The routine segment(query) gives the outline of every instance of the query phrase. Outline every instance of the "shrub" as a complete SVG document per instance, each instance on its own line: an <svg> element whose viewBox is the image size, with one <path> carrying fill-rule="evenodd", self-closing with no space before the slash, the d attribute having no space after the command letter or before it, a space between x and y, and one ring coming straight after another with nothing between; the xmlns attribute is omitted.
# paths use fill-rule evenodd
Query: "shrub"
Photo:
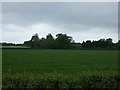
<svg viewBox="0 0 120 90"><path fill-rule="evenodd" d="M6 88L58 88L56 89L61 88L117 88L118 83L118 79L119 77L117 75L109 76L98 74L92 73L94 74L89 74L85 73L82 75L76 75L78 76L72 75L65 75L61 73L58 73L54 72L52 73L47 73L39 75L25 74L22 75L22 73L18 73L13 75L11 74L3 75L3 89Z"/></svg>

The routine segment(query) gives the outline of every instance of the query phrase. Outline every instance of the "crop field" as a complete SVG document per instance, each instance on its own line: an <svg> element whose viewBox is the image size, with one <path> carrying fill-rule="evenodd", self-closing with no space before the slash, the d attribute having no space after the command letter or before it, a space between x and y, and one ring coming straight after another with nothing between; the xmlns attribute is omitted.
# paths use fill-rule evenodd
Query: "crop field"
<svg viewBox="0 0 120 90"><path fill-rule="evenodd" d="M41 73L46 72L59 71L65 73L74 73L86 71L100 71L113 73L117 72L118 64L118 51L101 51L103 50L98 51L86 50L82 51L76 50L19 50L15 49L17 50L3 50L3 56L2 54L3 62L3 73L9 71L7 70L11 70L13 72L23 72L23 71L35 73Z"/></svg>
<svg viewBox="0 0 120 90"><path fill-rule="evenodd" d="M7 85L6 83L10 83L9 81L7 82L6 77L16 77L18 75L25 77L27 77L27 76L36 78L39 77L39 78L42 77L46 78L47 75L50 76L54 79L58 76L59 78L60 74L62 78L60 80L71 75L73 77L79 76L80 74L84 76L91 74L93 74L103 75L106 77L110 75L113 76L118 74L118 51L116 50L43 50L31 49L27 50L13 49L15 50L9 49L3 49L2 54L2 61L3 69L2 67L3 73L3 83ZM62 85L67 85L62 87L67 87L68 84L64 84ZM11 87L15 87L15 85L11 85L12 86ZM99 85L98 85L98 87L103 87ZM10 85L9 86L7 87L10 87ZM85 85L80 85L83 86ZM95 81L94 83L96 83ZM46 84L45 86L47 86ZM96 85L95 87L97 87ZM76 80L77 82L77 79ZM53 86L54 88L54 85Z"/></svg>
<svg viewBox="0 0 120 90"><path fill-rule="evenodd" d="M30 47L22 46L0 46L0 48L28 48Z"/></svg>

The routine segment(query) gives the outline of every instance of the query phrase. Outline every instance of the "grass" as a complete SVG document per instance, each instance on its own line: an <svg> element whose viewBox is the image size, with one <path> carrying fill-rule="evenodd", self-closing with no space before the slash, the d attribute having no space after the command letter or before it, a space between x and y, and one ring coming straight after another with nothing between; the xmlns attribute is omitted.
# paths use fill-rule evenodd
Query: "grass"
<svg viewBox="0 0 120 90"><path fill-rule="evenodd" d="M28 48L30 47L22 46L0 46L0 48Z"/></svg>
<svg viewBox="0 0 120 90"><path fill-rule="evenodd" d="M28 72L37 73L50 72L55 71L67 73L74 73L86 71L99 71L111 73L116 73L118 68L118 51L113 51L105 50L107 51L102 50L98 51L86 50L81 51L77 50L23 50L17 49L15 50L3 50L3 56L2 54L3 62L3 73L9 71L7 70L11 70L13 72L21 72L25 71Z"/></svg>
<svg viewBox="0 0 120 90"><path fill-rule="evenodd" d="M117 81L115 77L118 75L118 51L116 50L36 50L32 49L28 50L14 49L15 50L9 49L3 49L2 54L2 58L3 58L2 62L3 66L2 71L3 69L3 87L9 88L11 87L18 88L22 87L45 88L56 88L54 87L61 88L86 88L84 87L91 88L99 88L112 87L116 87L117 85Z"/></svg>
<svg viewBox="0 0 120 90"><path fill-rule="evenodd" d="M40 75L36 74L18 73L17 73L13 75L9 74L11 73L4 74L3 79L3 88L56 88L57 90L61 90L61 88L66 88L66 90L69 90L69 88L117 88L120 83L117 82L118 78L115 74L114 76L112 75L108 75L110 76L103 75L99 73L93 72L95 73L88 72L84 74L80 74L76 76L70 75L66 75L62 73L54 72L50 73L48 73L38 74Z"/></svg>

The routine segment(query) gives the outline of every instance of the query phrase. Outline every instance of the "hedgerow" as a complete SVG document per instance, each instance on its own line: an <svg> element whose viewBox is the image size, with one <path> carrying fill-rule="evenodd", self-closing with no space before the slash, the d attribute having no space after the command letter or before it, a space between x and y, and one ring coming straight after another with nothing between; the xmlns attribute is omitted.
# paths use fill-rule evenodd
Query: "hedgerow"
<svg viewBox="0 0 120 90"><path fill-rule="evenodd" d="M75 75L64 75L63 73L59 73L55 72L57 73L47 73L39 75L36 75L19 73L12 75L14 74L4 74L3 76L2 85L3 89L6 88L58 88L56 89L63 88L116 88L119 86L118 77L119 79L118 75L114 75L108 76L109 75L105 76L107 75L98 74L92 73L94 74L89 74L87 73L83 75L84 74L79 75L81 74Z"/></svg>

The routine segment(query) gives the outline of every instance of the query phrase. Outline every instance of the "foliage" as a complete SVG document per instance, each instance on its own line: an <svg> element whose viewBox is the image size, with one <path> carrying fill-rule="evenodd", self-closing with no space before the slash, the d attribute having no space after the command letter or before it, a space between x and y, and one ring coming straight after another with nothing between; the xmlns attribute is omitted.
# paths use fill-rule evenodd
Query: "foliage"
<svg viewBox="0 0 120 90"><path fill-rule="evenodd" d="M46 40L45 38L39 39L38 35L36 35L32 36L32 40L33 39L37 37L37 39L35 42L34 40L26 41L24 43L25 46L30 46L33 48L50 49L119 49L120 45L119 43L120 43L120 42L115 43L113 43L111 38L109 38L105 40L106 39L101 39L97 41L86 40L88 41L85 42L84 40L83 43L75 43L75 42L72 38L71 36L67 36L67 34L63 34L61 33L56 35L57 38L55 40L54 37L50 34L49 33L46 37Z"/></svg>
<svg viewBox="0 0 120 90"><path fill-rule="evenodd" d="M77 76L71 75L65 75L62 73L54 72L39 74L33 74L21 73L11 74L10 72L3 75L3 84L2 82L3 89L8 88L54 88L58 89L65 88L67 89L72 88L117 88L118 84L118 76L116 75L106 75L108 76L98 73L94 73L86 72L83 74L78 74Z"/></svg>
<svg viewBox="0 0 120 90"><path fill-rule="evenodd" d="M111 38L107 38L109 39L104 40L106 39L101 39L97 41L92 41L92 42L89 40L88 39L85 43L84 40L82 44L83 48L92 49L115 49L116 48L117 50L118 46L117 48L116 44L113 43Z"/></svg>
<svg viewBox="0 0 120 90"><path fill-rule="evenodd" d="M0 43L0 46L23 46L23 44L18 44L10 43L2 42L4 43Z"/></svg>
<svg viewBox="0 0 120 90"><path fill-rule="evenodd" d="M3 89L12 88L54 88L59 89L63 88L67 89L72 88L117 88L117 87L120 83L118 80L119 76L118 75L118 51L112 50L62 50L35 50L37 49L24 50L18 49L12 50L3 49L3 53L2 56L3 60L2 65L3 63L3 69L2 67L3 72L2 83Z"/></svg>
<svg viewBox="0 0 120 90"><path fill-rule="evenodd" d="M49 33L46 37L46 38L43 37L41 38L40 39L38 34L33 35L29 41L26 41L22 44L5 43L0 43L1 44L3 45L1 46L26 46L31 48L44 49L72 49L76 50L74 49L81 50L79 49L83 50L82 49L94 50L98 49L97 50L101 49L106 50L110 50L114 49L115 50L120 49L120 39L117 43L113 43L111 38L105 39L101 39L97 41L92 40L94 41L89 40L85 41L84 41L81 43L76 43L71 36L69 36L66 34L64 34L60 33L56 35L56 38L53 37L52 34Z"/></svg>
<svg viewBox="0 0 120 90"><path fill-rule="evenodd" d="M29 46L33 48L48 49L70 49L71 47L71 45L72 37L68 36L65 34L57 34L56 37L58 38L54 39L54 37L50 34L49 34L45 37L47 38L43 38L39 39L38 34L34 34L36 35L33 35L31 40L29 41L25 41L24 44L25 46Z"/></svg>
<svg viewBox="0 0 120 90"><path fill-rule="evenodd" d="M72 37L68 36L65 34L58 34L56 35L57 37L55 41L56 45L57 50L58 49L67 49L71 48L71 45Z"/></svg>

